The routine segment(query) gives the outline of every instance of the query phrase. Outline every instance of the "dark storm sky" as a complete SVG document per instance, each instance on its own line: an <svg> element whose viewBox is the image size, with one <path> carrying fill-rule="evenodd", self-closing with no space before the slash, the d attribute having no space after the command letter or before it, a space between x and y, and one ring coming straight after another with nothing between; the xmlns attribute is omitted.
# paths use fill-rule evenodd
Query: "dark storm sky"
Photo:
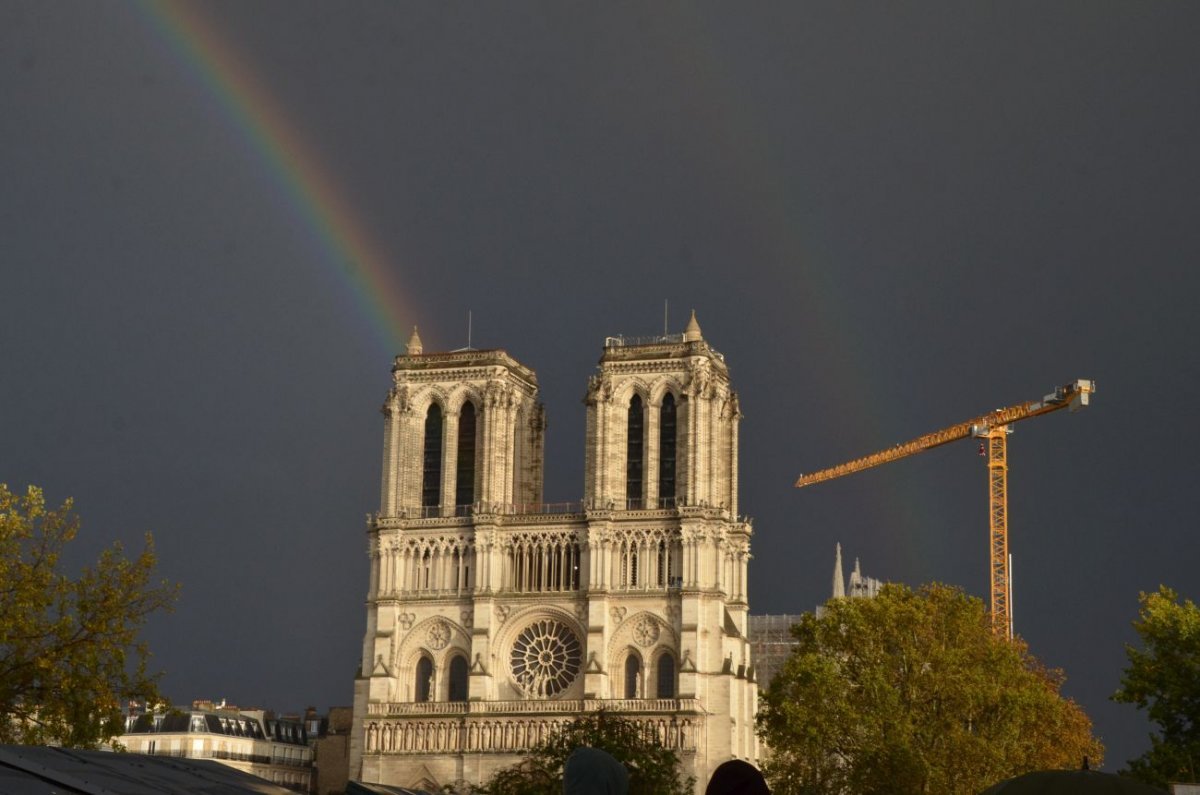
<svg viewBox="0 0 1200 795"><path fill-rule="evenodd" d="M348 284L355 267L323 249L252 141L143 5L7 0L0 20L0 482L44 485L52 501L74 496L85 521L78 561L119 537L134 546L146 529L156 534L163 575L184 585L176 613L154 620L147 634L172 699L216 698L283 709L348 704L364 627L364 514L377 508L383 401L400 334L419 323L427 351L463 347L470 309L475 347L502 347L538 372L549 414L547 500L582 496L583 392L606 335L659 333L666 298L675 332L694 306L707 339L726 356L742 400L741 510L754 518L753 612L802 612L828 596L835 541L871 575L914 585L938 579L986 596L986 477L974 443L964 441L879 470L797 492L794 477L1042 393L1075 377L1098 381L1093 407L1021 423L1009 442L1015 625L1041 659L1066 671L1066 692L1084 704L1109 748L1110 770L1145 748L1148 726L1132 707L1112 705L1139 592L1167 583L1196 599L1200 561L1194 520L1198 317L1200 6L1186 3L833 4L204 3L194 8L298 133L382 251L403 297L386 335Z"/></svg>

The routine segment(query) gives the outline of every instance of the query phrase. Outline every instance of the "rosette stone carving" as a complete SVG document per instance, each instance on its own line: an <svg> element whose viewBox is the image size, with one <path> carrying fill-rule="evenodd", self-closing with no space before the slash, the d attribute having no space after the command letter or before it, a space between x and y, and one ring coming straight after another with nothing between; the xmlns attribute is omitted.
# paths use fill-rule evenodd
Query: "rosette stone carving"
<svg viewBox="0 0 1200 795"><path fill-rule="evenodd" d="M658 639L660 632L658 622L648 616L643 616L635 625L633 631L634 640L640 645L644 647L648 647L654 644Z"/></svg>
<svg viewBox="0 0 1200 795"><path fill-rule="evenodd" d="M440 620L433 623L428 631L427 641L430 648L434 650L440 650L446 647L449 642L451 634L451 628L447 622Z"/></svg>

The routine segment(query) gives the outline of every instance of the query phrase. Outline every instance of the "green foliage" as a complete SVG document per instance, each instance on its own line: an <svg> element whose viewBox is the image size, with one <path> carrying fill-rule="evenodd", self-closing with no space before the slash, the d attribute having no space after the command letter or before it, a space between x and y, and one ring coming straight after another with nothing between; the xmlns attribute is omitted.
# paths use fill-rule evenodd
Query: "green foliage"
<svg viewBox="0 0 1200 795"><path fill-rule="evenodd" d="M630 795L691 795L695 781L691 778L680 780L679 761L675 752L659 744L656 736L645 734L637 724L602 710L584 716L568 724L564 729L536 748L519 764L500 770L476 792L486 795L560 795L562 791L563 767L568 756L578 747L588 746L606 751L625 766L630 775Z"/></svg>
<svg viewBox="0 0 1200 795"><path fill-rule="evenodd" d="M1125 647L1130 662L1122 676L1120 688L1113 696L1114 701L1133 704L1146 711L1149 718L1158 728L1160 734L1151 736L1151 749L1138 758L1129 761L1127 770L1123 771L1149 784L1163 788L1170 782L1200 782L1200 608L1190 600L1181 601L1178 593L1161 585L1157 592L1139 594L1140 612L1133 625L1145 648Z"/></svg>
<svg viewBox="0 0 1200 795"><path fill-rule="evenodd" d="M843 793L972 795L999 781L1035 769L1078 767L1084 755L1099 764L1104 749L1091 733L1091 722L1076 704L1060 695L1061 673L1044 668L1021 641L995 637L983 602L950 587L934 584L915 591L896 585L887 585L875 599L832 599L821 618L808 614L793 629L797 647L762 698L758 717L759 731L771 750L764 771L776 795Z"/></svg>
<svg viewBox="0 0 1200 795"><path fill-rule="evenodd" d="M157 701L156 678L145 671L149 652L136 636L149 615L173 604L177 588L153 580L156 561L150 535L140 556L130 561L119 544L103 551L94 565L84 567L75 579L63 573L59 562L64 549L78 534L79 520L69 499L58 509L47 509L41 489L31 486L20 496L0 483L0 743L57 743L70 747L95 747L109 741L123 730L121 702L129 698Z"/></svg>

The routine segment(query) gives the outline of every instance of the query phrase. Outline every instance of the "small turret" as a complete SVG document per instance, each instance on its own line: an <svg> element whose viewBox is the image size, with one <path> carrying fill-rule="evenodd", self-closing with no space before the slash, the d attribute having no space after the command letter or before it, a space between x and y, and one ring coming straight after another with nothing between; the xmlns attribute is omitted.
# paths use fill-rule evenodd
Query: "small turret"
<svg viewBox="0 0 1200 795"><path fill-rule="evenodd" d="M684 342L695 342L703 340L701 330L696 318L695 310L693 308L690 319L684 331Z"/></svg>
<svg viewBox="0 0 1200 795"><path fill-rule="evenodd" d="M417 326L414 325L413 331L406 345L406 354L410 356L421 355L423 352L423 345L418 333Z"/></svg>
<svg viewBox="0 0 1200 795"><path fill-rule="evenodd" d="M836 544L835 560L832 595L833 598L841 598L845 596L845 590L840 542Z"/></svg>

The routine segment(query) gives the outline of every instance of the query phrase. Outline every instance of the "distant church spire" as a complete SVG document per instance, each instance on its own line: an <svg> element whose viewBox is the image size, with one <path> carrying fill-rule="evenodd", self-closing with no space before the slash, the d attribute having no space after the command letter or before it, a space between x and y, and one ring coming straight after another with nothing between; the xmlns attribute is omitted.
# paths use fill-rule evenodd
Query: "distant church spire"
<svg viewBox="0 0 1200 795"><path fill-rule="evenodd" d="M841 598L845 596L845 589L841 549L840 542L836 544L835 563L833 577L833 587L832 598Z"/></svg>
<svg viewBox="0 0 1200 795"><path fill-rule="evenodd" d="M413 331L406 346L406 353L411 356L416 355L421 355L423 352L423 345L418 333L417 326L414 325Z"/></svg>
<svg viewBox="0 0 1200 795"><path fill-rule="evenodd" d="M849 576L848 588L850 596L860 596L864 594L866 589L861 572L859 557L855 557L854 567Z"/></svg>
<svg viewBox="0 0 1200 795"><path fill-rule="evenodd" d="M696 317L694 308L691 313L691 317L685 329L684 338L685 342L702 341L701 330Z"/></svg>

